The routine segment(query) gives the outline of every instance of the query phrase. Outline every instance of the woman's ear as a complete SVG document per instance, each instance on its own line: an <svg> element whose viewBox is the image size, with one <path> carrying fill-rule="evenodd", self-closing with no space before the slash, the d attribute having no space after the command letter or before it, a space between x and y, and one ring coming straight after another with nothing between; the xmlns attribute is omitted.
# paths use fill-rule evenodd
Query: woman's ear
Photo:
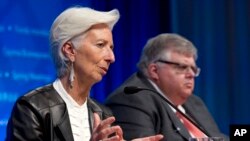
<svg viewBox="0 0 250 141"><path fill-rule="evenodd" d="M75 49L72 43L70 42L66 42L62 47L62 51L65 57L67 58L72 62L76 61L75 60L75 57L76 53Z"/></svg>
<svg viewBox="0 0 250 141"><path fill-rule="evenodd" d="M155 63L151 63L150 65L149 63L148 69L148 73L149 77L153 80L158 80L159 78L157 71L157 65Z"/></svg>

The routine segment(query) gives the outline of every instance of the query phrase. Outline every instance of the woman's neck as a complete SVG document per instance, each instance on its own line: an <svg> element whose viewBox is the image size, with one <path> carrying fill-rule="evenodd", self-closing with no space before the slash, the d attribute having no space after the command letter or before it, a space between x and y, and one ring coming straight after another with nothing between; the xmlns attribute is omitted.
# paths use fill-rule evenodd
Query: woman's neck
<svg viewBox="0 0 250 141"><path fill-rule="evenodd" d="M91 89L91 86L86 84L83 84L76 80L73 81L73 85L72 83L71 85L68 79L68 77L64 77L60 79L61 82L64 88L71 97L80 105L84 104L88 97Z"/></svg>

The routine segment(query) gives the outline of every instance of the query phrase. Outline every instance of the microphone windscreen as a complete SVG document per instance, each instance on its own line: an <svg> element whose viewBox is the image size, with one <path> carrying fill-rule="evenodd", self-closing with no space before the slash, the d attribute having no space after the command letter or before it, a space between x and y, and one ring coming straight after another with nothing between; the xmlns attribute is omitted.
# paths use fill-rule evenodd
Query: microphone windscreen
<svg viewBox="0 0 250 141"><path fill-rule="evenodd" d="M124 88L124 93L127 94L133 94L139 92L141 89L137 87L133 86L128 86Z"/></svg>

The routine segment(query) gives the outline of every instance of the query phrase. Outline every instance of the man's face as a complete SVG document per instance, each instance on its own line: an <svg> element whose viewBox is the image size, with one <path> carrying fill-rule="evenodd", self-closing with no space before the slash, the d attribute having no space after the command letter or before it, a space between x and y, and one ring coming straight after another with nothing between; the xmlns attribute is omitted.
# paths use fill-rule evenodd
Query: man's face
<svg viewBox="0 0 250 141"><path fill-rule="evenodd" d="M183 104L186 100L192 93L194 88L194 80L197 69L193 56L188 56L178 53L174 52L170 52L168 59L157 61L156 64L157 70L156 68L156 73L158 76L156 82L158 86L171 101L176 105Z"/></svg>

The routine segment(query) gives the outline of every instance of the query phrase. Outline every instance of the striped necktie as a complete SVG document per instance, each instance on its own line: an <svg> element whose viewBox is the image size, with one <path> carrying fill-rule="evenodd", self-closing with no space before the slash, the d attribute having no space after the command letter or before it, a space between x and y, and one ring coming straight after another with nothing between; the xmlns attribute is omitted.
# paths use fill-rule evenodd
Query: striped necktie
<svg viewBox="0 0 250 141"><path fill-rule="evenodd" d="M181 114L178 112L176 112L177 117L178 117L189 132L193 137L201 138L202 137L206 137L206 135L198 128L191 122L185 117Z"/></svg>

